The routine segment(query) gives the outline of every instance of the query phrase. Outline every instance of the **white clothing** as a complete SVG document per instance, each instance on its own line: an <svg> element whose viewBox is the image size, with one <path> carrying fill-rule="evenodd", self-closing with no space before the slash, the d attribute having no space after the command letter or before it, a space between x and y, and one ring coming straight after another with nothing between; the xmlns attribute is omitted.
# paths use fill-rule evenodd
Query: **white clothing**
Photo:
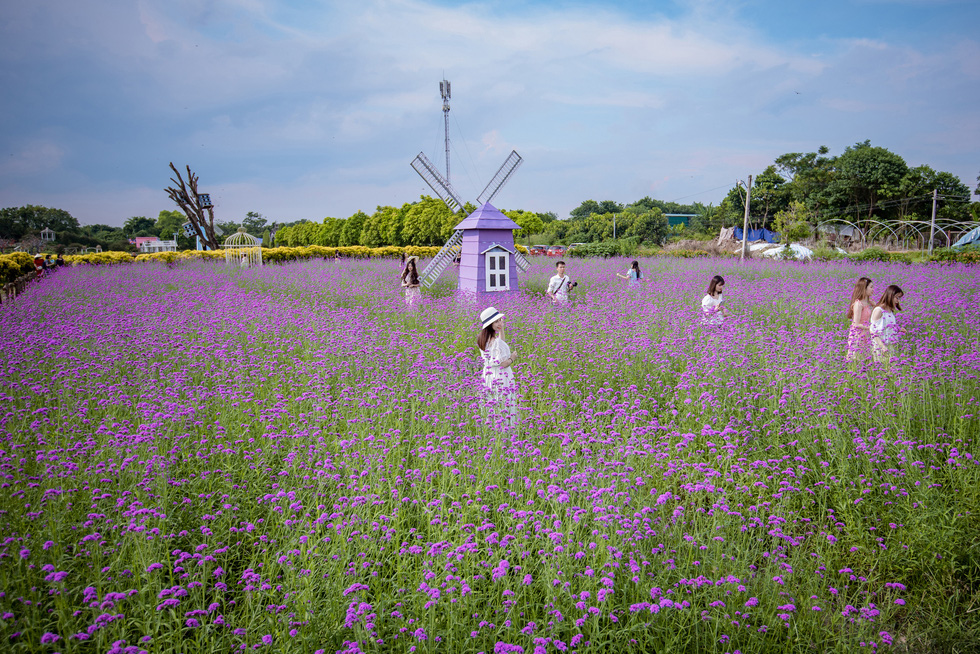
<svg viewBox="0 0 980 654"><path fill-rule="evenodd" d="M513 372L511 366L501 367L501 362L509 358L512 354L508 345L501 337L495 337L481 354L483 362L482 381L484 392L484 401L487 412L495 422L499 422L510 428L515 427L517 423L517 410L518 392Z"/></svg>
<svg viewBox="0 0 980 654"><path fill-rule="evenodd" d="M897 339L897 328L895 316L893 312L883 309L878 320L870 322L870 333L873 338L876 337L886 344L893 344Z"/></svg>
<svg viewBox="0 0 980 654"><path fill-rule="evenodd" d="M548 287L548 293L553 294L558 302L562 304L567 304L568 300L568 290L571 283L571 278L566 274L563 278L556 274L550 279Z"/></svg>
<svg viewBox="0 0 980 654"><path fill-rule="evenodd" d="M870 326L872 358L875 362L886 363L890 361L894 344L897 340L897 328L895 316L893 312L883 309L879 319L870 321Z"/></svg>
<svg viewBox="0 0 980 654"><path fill-rule="evenodd" d="M413 308L421 301L421 289L417 286L413 287L407 286L405 288L405 303L409 308Z"/></svg>
<svg viewBox="0 0 980 654"><path fill-rule="evenodd" d="M631 267L628 271L629 280L628 282L630 287L634 287L638 286L641 278L636 270Z"/></svg>
<svg viewBox="0 0 980 654"><path fill-rule="evenodd" d="M723 295L719 293L715 298L710 295L706 295L702 300L701 304L703 315L702 320L702 324L710 324L715 325L720 324L724 321L724 316L721 309L721 305L723 301Z"/></svg>

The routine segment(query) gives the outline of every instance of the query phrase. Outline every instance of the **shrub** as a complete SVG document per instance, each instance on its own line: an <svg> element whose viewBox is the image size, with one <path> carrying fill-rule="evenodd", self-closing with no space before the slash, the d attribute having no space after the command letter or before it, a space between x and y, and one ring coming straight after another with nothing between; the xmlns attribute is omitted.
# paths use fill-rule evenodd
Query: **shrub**
<svg viewBox="0 0 980 654"><path fill-rule="evenodd" d="M889 254L889 261L894 262L903 263L911 265L914 262L911 254L898 252L894 252Z"/></svg>
<svg viewBox="0 0 980 654"><path fill-rule="evenodd" d="M865 262L888 262L891 258L889 252L879 247L871 247L853 255L849 255L852 261Z"/></svg>
<svg viewBox="0 0 980 654"><path fill-rule="evenodd" d="M711 252L704 250L680 249L673 250L665 250L657 254L664 256L682 258L686 259L691 258L705 258L715 256Z"/></svg>
<svg viewBox="0 0 980 654"><path fill-rule="evenodd" d="M73 266L81 264L88 264L92 265L109 264L129 263L133 261L133 257L130 253L117 251L109 251L98 253L91 253L83 255L70 255L65 257L65 261Z"/></svg>
<svg viewBox="0 0 980 654"><path fill-rule="evenodd" d="M12 254L0 255L0 283L4 284L12 282L23 275L27 274L34 270L33 256L25 252L13 252Z"/></svg>
<svg viewBox="0 0 980 654"><path fill-rule="evenodd" d="M619 245L615 242L605 242L601 243L590 243L580 246L575 247L567 252L569 257L577 257L581 258L594 257L606 257L617 256L619 253Z"/></svg>
<svg viewBox="0 0 980 654"><path fill-rule="evenodd" d="M954 263L980 264L980 248L972 247L965 247L960 249L946 248L935 250L932 255L928 260L931 262Z"/></svg>
<svg viewBox="0 0 980 654"><path fill-rule="evenodd" d="M787 243L797 241L801 241L810 237L813 231L807 222L800 220L792 223L785 227L782 237Z"/></svg>
<svg viewBox="0 0 980 654"><path fill-rule="evenodd" d="M814 246L812 249L813 252L812 261L833 261L847 258L846 254L839 251L836 248L827 246Z"/></svg>

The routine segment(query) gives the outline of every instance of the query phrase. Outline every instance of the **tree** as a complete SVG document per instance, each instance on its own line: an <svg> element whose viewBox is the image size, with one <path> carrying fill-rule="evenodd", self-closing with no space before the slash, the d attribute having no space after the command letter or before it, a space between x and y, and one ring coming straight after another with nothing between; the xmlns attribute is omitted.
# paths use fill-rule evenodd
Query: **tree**
<svg viewBox="0 0 980 654"><path fill-rule="evenodd" d="M836 159L833 177L826 187L824 194L829 206L844 214L850 214L870 220L875 214L886 218L887 208L878 206L880 202L900 195L900 183L908 171L908 166L900 156L884 148L871 146L869 140L849 147Z"/></svg>
<svg viewBox="0 0 980 654"><path fill-rule="evenodd" d="M388 236L398 237L400 231L401 213L397 208L389 206L378 206L373 214L363 224L360 236L360 243L367 247L377 247L385 245L396 245L399 243L391 241ZM390 225L394 223L399 225Z"/></svg>
<svg viewBox="0 0 980 654"><path fill-rule="evenodd" d="M174 210L163 210L159 212L154 228L157 234L164 238L172 238L174 233L183 234L183 224L187 222L185 217L181 212Z"/></svg>
<svg viewBox="0 0 980 654"><path fill-rule="evenodd" d="M520 226L520 230L515 230L514 238L524 238L541 232L544 228L544 224L537 213L521 210L503 211L506 216L510 218Z"/></svg>
<svg viewBox="0 0 980 654"><path fill-rule="evenodd" d="M600 215L618 213L623 211L623 205L611 200L605 200L601 202L597 202L593 200L586 200L578 207L570 212L570 217L575 218L586 218L592 214L596 214Z"/></svg>
<svg viewBox="0 0 980 654"><path fill-rule="evenodd" d="M659 208L653 208L634 217L623 233L628 237L638 237L642 242L660 245L666 240L669 228L668 219ZM628 212L622 215L632 217L632 213Z"/></svg>
<svg viewBox="0 0 980 654"><path fill-rule="evenodd" d="M362 211L358 211L346 220L340 235L340 246L354 246L361 245L360 240L360 235L364 224L369 216Z"/></svg>
<svg viewBox="0 0 980 654"><path fill-rule="evenodd" d="M690 221L690 227L695 231L705 232L714 231L721 227L721 211L711 203L704 205L696 201L693 206L693 213L698 214Z"/></svg>
<svg viewBox="0 0 980 654"><path fill-rule="evenodd" d="M39 233L47 227L58 234L69 232L77 232L79 228L78 221L71 214L64 210L34 205L26 205L18 208L7 208L0 210L0 238L17 239L30 232Z"/></svg>
<svg viewBox="0 0 980 654"><path fill-rule="evenodd" d="M787 181L776 172L775 166L770 165L759 175L754 180L750 205L751 215L758 217L758 224L763 227L769 226L772 215L786 207L789 201L788 193L782 187Z"/></svg>
<svg viewBox="0 0 980 654"><path fill-rule="evenodd" d="M443 245L446 239L443 234L444 225L448 222L458 223L457 218L442 201L428 196L421 196L421 200L410 206L405 214L402 236L406 245Z"/></svg>
<svg viewBox="0 0 980 654"><path fill-rule="evenodd" d="M816 152L805 153L788 153L776 158L775 163L778 169L790 176L790 180L785 187L792 199L802 202L812 210L819 210L822 197L822 192L833 176L834 158L825 156L830 152L826 146L820 146Z"/></svg>
<svg viewBox="0 0 980 654"><path fill-rule="evenodd" d="M192 225L194 231L206 247L217 251L220 247L215 229L213 206L202 206L202 198L198 191L198 178L187 165L186 169L188 180L186 184L171 161L169 166L178 179L171 178L172 182L176 185L165 189L170 197L184 213Z"/></svg>
<svg viewBox="0 0 980 654"><path fill-rule="evenodd" d="M124 222L124 230L127 234L136 235L142 232L151 232L155 230L155 221L142 216L133 216Z"/></svg>
<svg viewBox="0 0 980 654"><path fill-rule="evenodd" d="M780 210L776 213L773 223L773 229L781 235L781 240L786 243L802 240L809 237L813 232L813 226L814 218L802 201L792 201L787 209Z"/></svg>
<svg viewBox="0 0 980 654"><path fill-rule="evenodd" d="M321 233L324 234L324 246L334 247L339 246L342 233L346 220L328 217L323 220Z"/></svg>
<svg viewBox="0 0 980 654"><path fill-rule="evenodd" d="M266 218L257 212L249 211L242 223L248 233L253 235L253 236L261 234L266 227L268 222Z"/></svg>
<svg viewBox="0 0 980 654"><path fill-rule="evenodd" d="M223 222L218 222L217 225L221 233L217 236L225 238L237 232L242 225L240 223L233 221L227 221Z"/></svg>

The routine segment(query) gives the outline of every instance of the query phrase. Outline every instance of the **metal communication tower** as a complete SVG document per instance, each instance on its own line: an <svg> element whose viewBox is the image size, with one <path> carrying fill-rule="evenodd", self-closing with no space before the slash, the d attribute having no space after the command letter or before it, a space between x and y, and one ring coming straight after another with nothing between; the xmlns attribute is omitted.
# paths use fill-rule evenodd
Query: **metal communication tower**
<svg viewBox="0 0 980 654"><path fill-rule="evenodd" d="M447 183L450 179L450 154L449 123L450 99L451 96L450 82L444 79L440 84L440 91L443 102L443 108L445 123L445 142L446 164L446 177Z"/></svg>

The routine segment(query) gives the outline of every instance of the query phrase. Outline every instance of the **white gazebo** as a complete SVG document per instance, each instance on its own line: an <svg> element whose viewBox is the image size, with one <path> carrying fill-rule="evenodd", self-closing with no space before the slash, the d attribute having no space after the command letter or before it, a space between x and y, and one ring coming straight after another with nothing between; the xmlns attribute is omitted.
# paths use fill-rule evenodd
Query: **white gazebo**
<svg viewBox="0 0 980 654"><path fill-rule="evenodd" d="M40 232L41 240L45 242L53 242L56 236L54 231L47 227Z"/></svg>
<svg viewBox="0 0 980 654"><path fill-rule="evenodd" d="M263 266L262 255L262 249L259 240L247 233L244 227L240 227L236 233L227 238L223 246L224 247L226 264L242 268L259 267Z"/></svg>

